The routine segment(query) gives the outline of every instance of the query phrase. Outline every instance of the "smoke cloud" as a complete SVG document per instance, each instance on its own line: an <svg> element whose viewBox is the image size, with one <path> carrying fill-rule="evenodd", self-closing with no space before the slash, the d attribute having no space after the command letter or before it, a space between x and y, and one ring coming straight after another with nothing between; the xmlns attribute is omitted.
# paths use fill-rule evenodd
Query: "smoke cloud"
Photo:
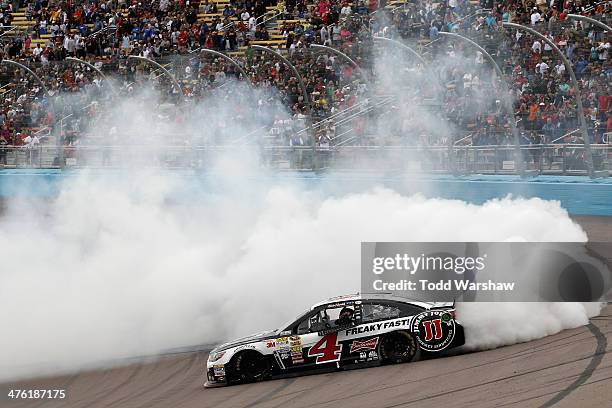
<svg viewBox="0 0 612 408"><path fill-rule="evenodd" d="M0 318L5 328L0 339L0 375L5 379L77 370L117 359L156 354L175 347L210 344L263 329L276 328L321 298L358 291L360 283L360 241L586 241L586 235L557 202L506 198L476 205L458 201L406 196L389 188L367 187L351 192L330 194L333 185L320 190L296 181L273 177L260 167L256 150L243 149L218 156L208 177L152 169L135 162L132 169L105 172L83 171L62 180L57 197L43 204L23 197L11 200L0 220ZM164 162L166 152L161 147L168 136L185 137L184 143L213 142L220 137L210 122L222 120L228 139L254 132L267 118L272 120L285 114L269 97L246 89L247 94L230 95L210 107L192 106L189 114L177 110L161 117L150 90L125 99L89 131L100 137L110 134L124 146L123 153L143 144L157 150L150 156ZM480 305L461 305L459 313L467 328L471 347L493 347L543 336L585 323L592 311L579 304L522 306L508 304L485 308ZM262 99L260 111L253 113L262 122L232 121L233 107ZM528 314L546 324L519 325ZM110 132L114 123L122 124L119 131Z"/></svg>
<svg viewBox="0 0 612 408"><path fill-rule="evenodd" d="M489 349L532 340L557 333L562 330L581 326L588 323L588 318L598 315L601 309L601 303L533 303L465 303L458 305L458 312L466 330L466 349L477 350Z"/></svg>

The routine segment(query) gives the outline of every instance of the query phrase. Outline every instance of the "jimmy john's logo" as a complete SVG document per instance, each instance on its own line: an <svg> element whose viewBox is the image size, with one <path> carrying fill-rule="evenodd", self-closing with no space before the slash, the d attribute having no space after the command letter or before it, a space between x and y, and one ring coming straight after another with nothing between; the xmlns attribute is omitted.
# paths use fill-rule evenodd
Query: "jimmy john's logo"
<svg viewBox="0 0 612 408"><path fill-rule="evenodd" d="M412 324L412 331L417 334L417 341L422 349L428 351L441 351L450 345L455 335L455 321L447 311L441 310L430 310L416 316Z"/></svg>
<svg viewBox="0 0 612 408"><path fill-rule="evenodd" d="M364 350L372 350L376 349L377 345L378 345L379 337L375 337L373 338L365 341L361 341L355 340L351 343L350 348L350 353L353 353Z"/></svg>

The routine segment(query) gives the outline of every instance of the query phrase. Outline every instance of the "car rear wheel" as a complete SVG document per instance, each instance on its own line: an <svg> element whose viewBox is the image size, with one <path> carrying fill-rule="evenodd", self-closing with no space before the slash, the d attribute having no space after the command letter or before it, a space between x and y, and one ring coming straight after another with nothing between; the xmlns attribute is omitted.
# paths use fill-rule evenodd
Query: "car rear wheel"
<svg viewBox="0 0 612 408"><path fill-rule="evenodd" d="M263 380L269 375L269 364L263 355L255 351L247 351L239 354L232 360L231 369L233 380L243 382L251 382Z"/></svg>
<svg viewBox="0 0 612 408"><path fill-rule="evenodd" d="M399 331L390 333L384 336L379 345L379 354L383 362L390 363L400 363L412 361L416 358L419 351L418 344L414 335L405 331Z"/></svg>

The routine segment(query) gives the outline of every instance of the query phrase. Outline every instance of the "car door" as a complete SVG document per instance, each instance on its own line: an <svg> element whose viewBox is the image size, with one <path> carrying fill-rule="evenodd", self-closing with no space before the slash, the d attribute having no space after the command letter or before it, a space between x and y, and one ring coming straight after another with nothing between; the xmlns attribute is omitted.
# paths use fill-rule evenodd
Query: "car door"
<svg viewBox="0 0 612 408"><path fill-rule="evenodd" d="M321 307L316 309L296 327L296 333L301 338L303 364L302 362L302 367L307 368L314 368L332 365L340 359L341 353L341 348L337 342L337 333L335 336L333 330L330 334L333 325L325 307Z"/></svg>
<svg viewBox="0 0 612 408"><path fill-rule="evenodd" d="M322 306L314 310L294 323L289 328L290 335L276 339L277 357L282 368L287 369L309 369L335 367L342 357L342 345L339 341L338 333L341 328L335 324L335 315L339 311Z"/></svg>
<svg viewBox="0 0 612 408"><path fill-rule="evenodd" d="M338 340L338 331L334 323L336 316L329 314L335 310L323 307L319 312L311 317L309 323L309 331L304 337L305 356L309 365L317 367L335 366L342 356L342 346Z"/></svg>
<svg viewBox="0 0 612 408"><path fill-rule="evenodd" d="M348 344L346 341L346 330L351 329L360 324L361 320L361 305L359 301L352 301L348 302L329 304L323 307L316 313L311 316L308 325L308 333L303 334L303 341L305 357L305 362L310 366L320 367L337 366L340 362L348 357ZM342 317L342 313L348 311L350 317L346 316Z"/></svg>

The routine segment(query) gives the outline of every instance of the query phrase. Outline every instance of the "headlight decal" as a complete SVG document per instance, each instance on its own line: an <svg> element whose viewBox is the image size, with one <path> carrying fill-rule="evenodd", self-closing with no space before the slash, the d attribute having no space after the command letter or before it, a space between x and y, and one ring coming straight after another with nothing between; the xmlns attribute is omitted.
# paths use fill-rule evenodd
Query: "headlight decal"
<svg viewBox="0 0 612 408"><path fill-rule="evenodd" d="M225 355L226 351L220 351L222 352L211 353L208 358L209 363L210 362L214 362L217 361L223 357Z"/></svg>

